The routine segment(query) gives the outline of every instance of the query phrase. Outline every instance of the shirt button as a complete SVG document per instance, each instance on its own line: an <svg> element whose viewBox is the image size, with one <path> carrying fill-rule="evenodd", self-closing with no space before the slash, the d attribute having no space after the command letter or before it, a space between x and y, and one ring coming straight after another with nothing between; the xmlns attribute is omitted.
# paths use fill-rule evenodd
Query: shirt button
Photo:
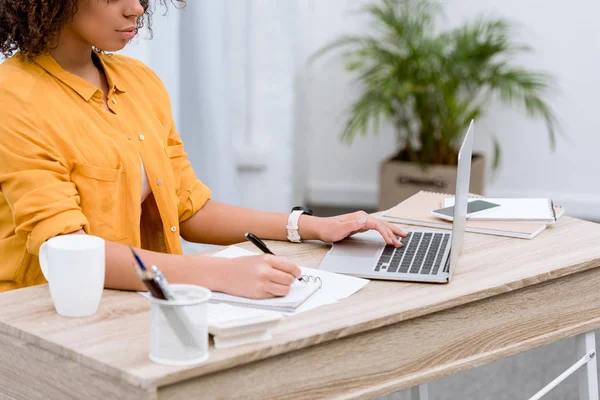
<svg viewBox="0 0 600 400"><path fill-rule="evenodd" d="M139 139L142 141L146 140L145 139L144 135L139 135Z"/></svg>
<svg viewBox="0 0 600 400"><path fill-rule="evenodd" d="M162 185L162 180L159 179L157 182L158 185Z"/></svg>
<svg viewBox="0 0 600 400"><path fill-rule="evenodd" d="M173 226L170 228L172 232L176 232L177 228L174 226Z"/></svg>

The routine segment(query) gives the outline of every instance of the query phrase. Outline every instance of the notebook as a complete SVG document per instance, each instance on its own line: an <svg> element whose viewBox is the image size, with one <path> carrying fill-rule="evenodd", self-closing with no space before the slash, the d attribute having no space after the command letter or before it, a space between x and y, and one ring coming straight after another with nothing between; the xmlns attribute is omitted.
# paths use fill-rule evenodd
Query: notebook
<svg viewBox="0 0 600 400"><path fill-rule="evenodd" d="M420 191L396 206L384 212L380 218L391 222L445 229L452 229L452 222L442 220L431 215L431 211L444 206L444 199L453 196L448 194L424 191ZM527 239L532 239L544 230L550 224L544 223L518 223L502 221L477 221L467 220L465 231L469 232ZM564 213L564 207L554 207L557 219L561 217ZM471 196L474 198L479 198L482 196Z"/></svg>
<svg viewBox="0 0 600 400"><path fill-rule="evenodd" d="M290 291L286 296L266 299L253 299L235 296L223 293L213 292L211 300L237 305L254 306L265 309L285 311L291 311L297 308L316 292L322 285L320 278L306 275L301 276L309 281L306 283L295 281L291 286Z"/></svg>
<svg viewBox="0 0 600 400"><path fill-rule="evenodd" d="M274 311L263 310L244 307L238 307L223 303L209 303L207 312L209 327L209 333L215 336L224 337L238 337L255 333L268 331L278 323L282 318L282 314Z"/></svg>
<svg viewBox="0 0 600 400"><path fill-rule="evenodd" d="M276 307L277 311L284 312L285 316L294 315L325 305L331 304L348 297L360 290L371 281L370 280L310 268L300 267L302 274L314 282L308 285L320 284L320 289L315 290L308 298L295 308ZM234 258L243 256L256 255L256 253L237 246L230 246L212 255L216 257ZM266 309L274 309L267 306L273 300L278 300L285 303L288 296L277 299L253 300L242 298L233 298L237 301L233 304L263 308L264 303L267 305ZM221 293L213 293L212 300L215 300L217 294L222 295Z"/></svg>
<svg viewBox="0 0 600 400"><path fill-rule="evenodd" d="M272 330L282 318L282 314L278 312L244 307L238 307L223 303L209 303L208 308L208 331L212 335L215 348L226 348L264 341L272 340Z"/></svg>
<svg viewBox="0 0 600 400"><path fill-rule="evenodd" d="M553 201L547 198L486 198L483 199L500 206L475 213L466 218L472 221L496 221L519 222L531 222L551 224L555 221L555 213ZM454 197L444 198L444 207L449 207L454 205ZM475 198L468 201L476 200Z"/></svg>

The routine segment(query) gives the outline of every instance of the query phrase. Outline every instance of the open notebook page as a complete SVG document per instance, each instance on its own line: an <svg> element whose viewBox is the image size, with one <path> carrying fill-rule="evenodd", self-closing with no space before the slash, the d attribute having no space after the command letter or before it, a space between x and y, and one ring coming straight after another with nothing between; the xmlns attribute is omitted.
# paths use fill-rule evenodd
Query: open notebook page
<svg viewBox="0 0 600 400"><path fill-rule="evenodd" d="M286 315L294 315L320 306L337 302L354 294L368 284L369 280L310 268L300 267L302 275L308 275L320 278L322 286L317 290L305 301L296 308L289 310L278 310L285 312ZM217 257L234 258L243 256L256 255L257 253L235 246L230 246L225 249L213 255ZM222 293L213 293L214 300ZM280 298L284 299L288 296Z"/></svg>
<svg viewBox="0 0 600 400"><path fill-rule="evenodd" d="M284 311L291 311L299 306L311 296L320 288L321 284L316 282L304 283L297 281L292 284L292 285L288 294L284 297L278 297L260 300L245 298L217 292L213 292L211 300L226 302L232 304L239 305L256 306L267 309L274 309Z"/></svg>

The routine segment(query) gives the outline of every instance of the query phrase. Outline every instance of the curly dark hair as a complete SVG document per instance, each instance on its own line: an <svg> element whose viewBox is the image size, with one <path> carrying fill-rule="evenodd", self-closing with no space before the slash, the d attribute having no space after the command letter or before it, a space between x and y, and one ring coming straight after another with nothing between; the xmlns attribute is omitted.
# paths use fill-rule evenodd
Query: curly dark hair
<svg viewBox="0 0 600 400"><path fill-rule="evenodd" d="M19 50L23 56L31 58L37 55L48 51L64 26L71 21L77 11L78 0L0 0L0 53L7 58ZM146 25L150 28L152 21L152 8L150 4L151 0L140 0L140 5L144 8L144 13L137 21L138 30ZM170 0L170 3L185 5L185 0ZM166 8L169 0L156 0Z"/></svg>

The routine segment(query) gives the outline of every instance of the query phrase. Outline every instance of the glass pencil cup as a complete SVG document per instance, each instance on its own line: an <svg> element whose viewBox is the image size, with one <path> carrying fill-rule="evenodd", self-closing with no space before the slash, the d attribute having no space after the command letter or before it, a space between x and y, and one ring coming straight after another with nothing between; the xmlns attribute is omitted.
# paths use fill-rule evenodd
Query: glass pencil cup
<svg viewBox="0 0 600 400"><path fill-rule="evenodd" d="M149 356L150 360L160 364L182 366L197 364L207 360L209 355L208 341L209 342L207 309L209 300L211 296L211 291L200 286L183 284L172 284L168 286L177 300L162 300L151 297L150 328L150 351Z"/></svg>

